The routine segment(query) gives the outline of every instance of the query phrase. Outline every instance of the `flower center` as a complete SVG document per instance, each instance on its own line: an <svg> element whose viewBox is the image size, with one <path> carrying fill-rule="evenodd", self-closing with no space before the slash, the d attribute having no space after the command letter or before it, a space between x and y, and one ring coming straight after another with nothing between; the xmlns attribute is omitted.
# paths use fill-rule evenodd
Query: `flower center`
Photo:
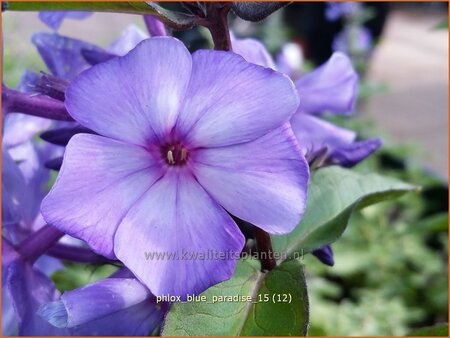
<svg viewBox="0 0 450 338"><path fill-rule="evenodd" d="M189 153L186 147L179 143L175 143L177 144L170 144L162 147L161 150L162 155L168 165L181 165L185 164L189 156Z"/></svg>

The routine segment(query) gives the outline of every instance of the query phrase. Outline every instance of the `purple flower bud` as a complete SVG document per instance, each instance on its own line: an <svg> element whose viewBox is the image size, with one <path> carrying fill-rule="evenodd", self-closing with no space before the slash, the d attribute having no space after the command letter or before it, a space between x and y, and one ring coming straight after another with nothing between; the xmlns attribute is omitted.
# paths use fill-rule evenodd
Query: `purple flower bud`
<svg viewBox="0 0 450 338"><path fill-rule="evenodd" d="M93 131L85 127L80 126L71 127L61 128L49 130L41 134L40 137L44 140L50 143L57 145L66 146L70 139L75 135L81 133L96 134Z"/></svg>
<svg viewBox="0 0 450 338"><path fill-rule="evenodd" d="M316 257L324 264L330 266L334 266L334 260L333 253L332 249L330 245L326 245L322 247L311 252Z"/></svg>

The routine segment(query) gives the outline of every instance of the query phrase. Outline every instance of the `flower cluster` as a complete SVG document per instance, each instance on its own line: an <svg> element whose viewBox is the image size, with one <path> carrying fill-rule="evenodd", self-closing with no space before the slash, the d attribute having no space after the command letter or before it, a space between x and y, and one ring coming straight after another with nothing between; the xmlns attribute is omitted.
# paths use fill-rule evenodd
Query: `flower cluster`
<svg viewBox="0 0 450 338"><path fill-rule="evenodd" d="M3 87L4 116L2 190L3 263L4 334L37 335L148 335L160 326L170 304L156 302L156 296L168 294L184 299L189 294L198 294L233 275L237 258L256 231L272 234L289 234L299 223L306 208L309 171L327 165L354 166L380 147L379 139L357 140L356 133L336 126L322 118L324 114L350 114L355 106L358 78L348 58L343 53L335 53L327 63L307 74L302 74L299 65L301 54L295 45L289 45L275 62L258 40L231 38L233 51L199 50L191 54L183 42L167 35L164 24L148 15L145 22L151 36L131 26L107 49L54 33L37 33L32 40L51 74L40 75L27 72L18 91ZM49 276L63 267L61 260L113 264L119 268L109 277L61 294ZM226 259L178 260L148 259L147 252L209 252L237 253ZM64 18L85 18L89 14L74 12L41 12L40 17L56 31ZM333 265L332 247L326 246L313 252L324 264ZM59 172L54 184L49 191L50 168ZM36 141L36 133L46 142Z"/></svg>

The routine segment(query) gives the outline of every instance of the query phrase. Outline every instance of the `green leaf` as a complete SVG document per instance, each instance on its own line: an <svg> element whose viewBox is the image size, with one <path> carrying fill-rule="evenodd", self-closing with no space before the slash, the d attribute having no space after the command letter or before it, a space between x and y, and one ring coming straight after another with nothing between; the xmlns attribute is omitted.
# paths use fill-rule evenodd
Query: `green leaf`
<svg viewBox="0 0 450 338"><path fill-rule="evenodd" d="M309 188L307 208L301 221L294 231L287 235L279 236L272 236L274 250L278 252L286 252L287 256L300 256L304 253L336 241L343 233L353 212L358 209L383 201L399 197L408 192L418 188L395 179L374 174L361 174L351 170L338 167L329 167L318 170L312 177Z"/></svg>
<svg viewBox="0 0 450 338"><path fill-rule="evenodd" d="M407 336L425 336L429 337L438 336L447 336L448 338L448 323L443 323L432 326L418 329L417 329L409 333Z"/></svg>
<svg viewBox="0 0 450 338"><path fill-rule="evenodd" d="M159 18L168 26L178 30L190 28L195 24L196 17L188 14L168 10L152 2L146 2L142 1L134 2L131 1L127 2L72 2L46 2L42 1L38 2L27 2L16 1L12 2L8 2L6 9L13 11L38 11L61 10L93 11L100 12L115 12L146 15L153 15Z"/></svg>
<svg viewBox="0 0 450 338"><path fill-rule="evenodd" d="M259 272L259 262L251 259L239 260L233 278L210 288L200 295L206 297L206 301L178 303L173 305L165 320L162 335L169 336L185 335L190 336L207 336L212 335L243 336L266 335L298 336L306 335L309 318L307 292L303 268L300 262L296 260L287 261L268 273ZM253 301L227 301L226 297L235 296L248 297ZM211 303L219 297L225 297L214 303Z"/></svg>

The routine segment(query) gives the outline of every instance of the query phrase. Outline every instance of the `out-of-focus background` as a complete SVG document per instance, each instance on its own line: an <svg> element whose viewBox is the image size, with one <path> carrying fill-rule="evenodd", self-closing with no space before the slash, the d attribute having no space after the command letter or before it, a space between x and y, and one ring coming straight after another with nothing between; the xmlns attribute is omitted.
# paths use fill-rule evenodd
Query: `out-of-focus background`
<svg viewBox="0 0 450 338"><path fill-rule="evenodd" d="M231 26L236 36L251 35L262 39L275 57L286 42L294 42L303 52L295 55L299 63L298 67L306 71L326 61L334 50L343 50L351 56L361 76L360 102L353 118L333 118L334 122L357 130L362 137L381 136L385 144L377 154L356 168L361 171L378 171L421 186L422 193L408 196L395 203L383 204L366 209L354 217L346 233L333 247L335 254L335 267L326 267L309 255L305 257L311 308L311 335L405 335L417 328L447 322L448 314L448 41L447 3L362 3L355 13L353 8L332 12L326 3L295 3L258 24L232 19ZM32 33L51 30L40 22L36 12L7 12L3 14L4 67L3 80L8 86L15 87L25 69L37 71L46 69L31 41ZM142 18L134 15L96 13L84 21L66 20L59 30L60 34L84 40L103 47L112 43L129 24L133 23L144 29ZM71 276L57 274L53 277L61 289L68 289L98 278L95 267L73 266ZM195 29L176 34L193 49L209 44L206 31Z"/></svg>

